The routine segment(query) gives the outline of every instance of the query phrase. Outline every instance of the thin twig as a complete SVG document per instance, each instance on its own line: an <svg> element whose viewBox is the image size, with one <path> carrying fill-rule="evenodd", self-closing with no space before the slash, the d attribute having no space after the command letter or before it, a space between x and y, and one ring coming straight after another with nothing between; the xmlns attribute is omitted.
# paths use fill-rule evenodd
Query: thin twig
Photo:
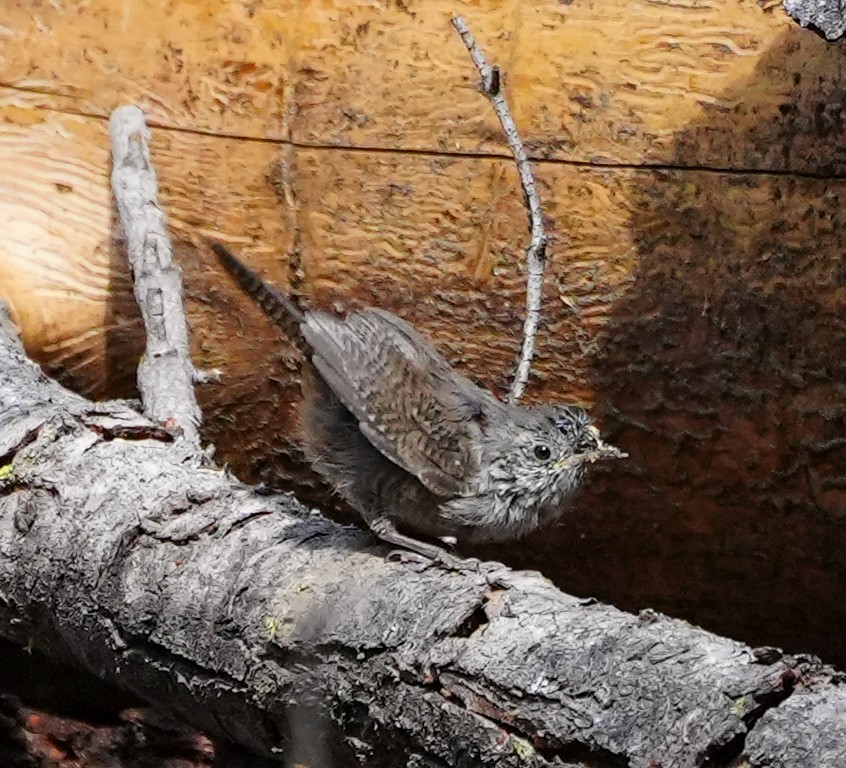
<svg viewBox="0 0 846 768"><path fill-rule="evenodd" d="M115 109L110 119L113 166L111 182L121 222L126 235L128 255L134 278L134 293L145 323L147 346L138 369L138 383L146 415L156 422L180 428L185 439L198 446L201 415L193 387L194 369L188 352L188 327L184 309L182 280L179 268L173 263L171 243L166 231L164 215L158 204L156 175L151 162L148 145L150 135L141 110L132 105Z"/></svg>
<svg viewBox="0 0 846 768"><path fill-rule="evenodd" d="M481 76L481 91L489 99L500 122L508 144L514 156L519 174L529 220L530 242L526 252L527 265L526 317L524 322L523 341L517 369L508 400L513 403L520 399L525 389L529 376L540 318L544 270L546 265L546 251L548 240L544 230L541 205L530 164L517 128L503 93L499 68L488 64L462 17L453 14L452 20Z"/></svg>

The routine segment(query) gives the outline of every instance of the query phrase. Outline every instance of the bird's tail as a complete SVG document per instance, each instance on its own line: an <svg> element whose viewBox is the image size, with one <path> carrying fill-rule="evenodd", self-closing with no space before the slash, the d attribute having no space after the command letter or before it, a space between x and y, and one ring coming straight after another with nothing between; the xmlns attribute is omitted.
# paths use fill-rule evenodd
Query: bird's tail
<svg viewBox="0 0 846 768"><path fill-rule="evenodd" d="M209 245L224 266L244 291L256 302L272 321L288 333L293 332L296 336L300 336L299 326L305 319L303 312L288 298L271 287L262 278L219 242L208 241Z"/></svg>

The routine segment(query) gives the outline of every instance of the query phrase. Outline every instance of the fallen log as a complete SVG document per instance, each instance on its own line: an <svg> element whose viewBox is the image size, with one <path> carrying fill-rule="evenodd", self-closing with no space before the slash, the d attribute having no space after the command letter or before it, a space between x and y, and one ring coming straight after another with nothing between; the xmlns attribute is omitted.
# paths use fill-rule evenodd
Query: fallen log
<svg viewBox="0 0 846 768"><path fill-rule="evenodd" d="M783 657L773 649L756 650L647 610L636 616L560 593L540 575L486 565L477 572L414 568L388 559L367 533L332 523L286 496L260 496L210 464L207 454L120 403L92 403L48 379L26 356L6 320L0 329L0 635L63 661L72 661L172 712L209 734L286 761L297 744L321 742L333 759L345 749L372 760L389 755L394 764L538 766L572 765L652 767L737 765L790 767L841 766L846 755L846 694L841 676L812 658Z"/></svg>

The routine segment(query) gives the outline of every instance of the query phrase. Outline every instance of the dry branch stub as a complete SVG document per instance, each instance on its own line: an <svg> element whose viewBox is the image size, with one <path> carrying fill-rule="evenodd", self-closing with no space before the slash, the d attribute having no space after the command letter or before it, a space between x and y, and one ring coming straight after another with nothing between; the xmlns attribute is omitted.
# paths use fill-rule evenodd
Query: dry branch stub
<svg viewBox="0 0 846 768"><path fill-rule="evenodd" d="M133 274L135 294L146 328L146 350L139 365L138 380L145 412L153 420L180 430L183 436L194 445L199 445L199 427L201 414L193 388L195 372L189 356L188 326L184 311L181 272L174 263L171 242L166 230L165 216L158 202L158 185L149 150L149 133L142 111L135 106L116 108L110 119L113 164L111 182L127 243L127 250Z"/></svg>
<svg viewBox="0 0 846 768"><path fill-rule="evenodd" d="M508 145L515 159L528 215L530 242L526 250L526 315L523 328L523 338L515 374L509 395L509 402L516 402L522 397L528 381L535 347L541 312L544 274L546 265L548 238L544 229L543 212L532 169L521 138L502 90L502 83L499 67L489 65L465 21L462 17L453 14L452 23L462 39L481 77L481 91L489 100L499 120Z"/></svg>

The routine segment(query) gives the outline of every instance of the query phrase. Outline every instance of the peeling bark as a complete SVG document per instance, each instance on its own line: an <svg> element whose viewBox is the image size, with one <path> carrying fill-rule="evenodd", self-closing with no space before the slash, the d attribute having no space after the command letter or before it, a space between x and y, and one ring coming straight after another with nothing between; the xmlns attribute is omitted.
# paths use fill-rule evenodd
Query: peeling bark
<svg viewBox="0 0 846 768"><path fill-rule="evenodd" d="M120 404L93 404L44 378L3 326L0 348L0 635L61 660L80 663L124 688L171 710L207 733L281 760L316 722L326 722L365 759L389 752L396 765L519 766L574 765L652 767L727 765L752 745L751 765L808 766L807 754L820 766L842 765L846 750L841 718L842 680L815 660L762 652L648 611L636 616L560 593L539 575L490 566L475 574L433 567L420 572L387 559L366 533L331 523L287 496L261 497L208 464L202 453Z"/></svg>
<svg viewBox="0 0 846 768"><path fill-rule="evenodd" d="M820 30L828 40L833 41L842 37L846 28L846 12L842 0L783 0L785 11L804 27L813 26Z"/></svg>

